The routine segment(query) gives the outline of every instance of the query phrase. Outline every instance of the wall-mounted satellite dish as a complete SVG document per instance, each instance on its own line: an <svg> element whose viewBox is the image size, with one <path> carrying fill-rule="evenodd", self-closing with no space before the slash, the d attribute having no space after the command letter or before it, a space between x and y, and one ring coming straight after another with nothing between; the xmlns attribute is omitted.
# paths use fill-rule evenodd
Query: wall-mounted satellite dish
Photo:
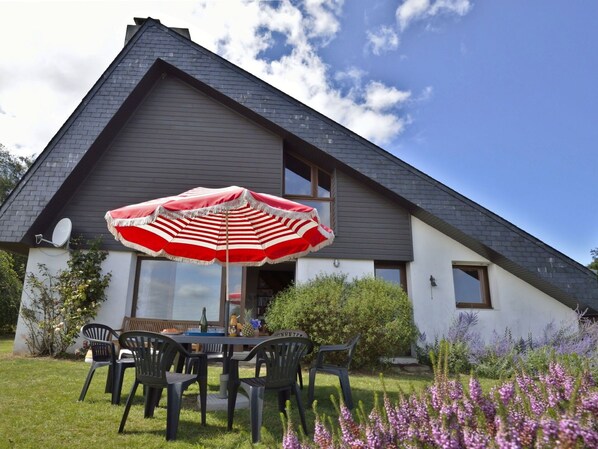
<svg viewBox="0 0 598 449"><path fill-rule="evenodd" d="M61 247L68 244L71 235L72 227L72 221L68 218L62 218L56 225L53 232L51 241L44 239L42 234L38 234L35 236L37 245L43 242L49 243L56 247Z"/></svg>

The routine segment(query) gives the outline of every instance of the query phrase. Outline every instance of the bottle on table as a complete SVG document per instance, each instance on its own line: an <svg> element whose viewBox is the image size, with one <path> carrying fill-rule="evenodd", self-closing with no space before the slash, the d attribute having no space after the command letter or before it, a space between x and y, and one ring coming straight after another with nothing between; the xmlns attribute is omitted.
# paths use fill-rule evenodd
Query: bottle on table
<svg viewBox="0 0 598 449"><path fill-rule="evenodd" d="M200 321L200 329L202 333L207 333L208 331L208 323L206 315L206 309L207 308L203 307L202 314Z"/></svg>

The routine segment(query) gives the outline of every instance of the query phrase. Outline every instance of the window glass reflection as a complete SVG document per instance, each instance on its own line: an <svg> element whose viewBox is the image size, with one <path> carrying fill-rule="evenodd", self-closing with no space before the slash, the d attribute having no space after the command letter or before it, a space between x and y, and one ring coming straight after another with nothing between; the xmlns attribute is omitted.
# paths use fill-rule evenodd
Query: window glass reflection
<svg viewBox="0 0 598 449"><path fill-rule="evenodd" d="M289 155L287 155L285 159L285 194L300 195L304 195L308 196L312 194L311 177L311 167L303 162Z"/></svg>
<svg viewBox="0 0 598 449"><path fill-rule="evenodd" d="M139 276L137 280L137 298L135 316L148 318L190 320L200 320L202 308L206 307L208 321L219 321L222 273L222 267L218 265L201 265L156 259L140 259Z"/></svg>
<svg viewBox="0 0 598 449"><path fill-rule="evenodd" d="M319 218L321 223L331 228L331 202L327 201L307 200L296 200L299 202L308 206L315 208L318 212Z"/></svg>
<svg viewBox="0 0 598 449"><path fill-rule="evenodd" d="M466 303L471 303L475 304L484 302L481 292L481 288L479 274L479 269L469 269L457 267L453 267L453 277L454 281L455 295L457 302Z"/></svg>

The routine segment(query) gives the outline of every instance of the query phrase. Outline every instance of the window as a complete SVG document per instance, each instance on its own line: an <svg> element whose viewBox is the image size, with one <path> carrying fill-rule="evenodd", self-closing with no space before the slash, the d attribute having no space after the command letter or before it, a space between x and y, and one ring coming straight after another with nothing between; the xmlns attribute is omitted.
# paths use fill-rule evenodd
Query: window
<svg viewBox="0 0 598 449"><path fill-rule="evenodd" d="M486 266L465 265L453 265L453 277L456 303L457 307L476 308L491 308L490 294L489 287L487 268Z"/></svg>
<svg viewBox="0 0 598 449"><path fill-rule="evenodd" d="M406 266L404 263L392 262L374 262L375 277L380 278L390 282L393 282L400 285L405 292L407 292L406 271Z"/></svg>
<svg viewBox="0 0 598 449"><path fill-rule="evenodd" d="M331 227L332 220L331 211L331 204L332 200L331 191L331 176L327 173L315 166L287 153L285 159L284 182L284 196L297 201L301 203L315 208L318 212L321 222L327 226Z"/></svg>
<svg viewBox="0 0 598 449"><path fill-rule="evenodd" d="M163 319L194 320L200 321L202 307L206 307L208 322L217 323L222 320L224 287L224 269L219 265L202 265L178 262L162 259L140 257L138 261L134 303L132 315L138 317ZM229 278L231 306L238 308L242 281L242 267L230 267Z"/></svg>

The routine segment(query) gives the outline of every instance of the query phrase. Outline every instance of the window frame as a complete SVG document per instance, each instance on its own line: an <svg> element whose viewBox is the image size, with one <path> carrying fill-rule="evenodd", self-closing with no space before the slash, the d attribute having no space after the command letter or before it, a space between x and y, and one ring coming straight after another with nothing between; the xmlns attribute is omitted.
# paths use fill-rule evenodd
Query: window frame
<svg viewBox="0 0 598 449"><path fill-rule="evenodd" d="M453 273L453 288L455 296L455 303L457 308L493 309L492 305L490 291L488 271L488 265L480 265L461 263L453 263L452 270L457 269L467 270L469 271L476 270L478 273L478 277L480 284L480 294L481 302L477 303L465 302L459 301L457 297L457 293L455 289L455 279Z"/></svg>
<svg viewBox="0 0 598 449"><path fill-rule="evenodd" d="M283 160L283 196L287 198L305 199L332 202L333 195L332 188L332 174L318 166L292 153L285 153ZM287 159L289 156L305 164L310 168L311 188L311 195L306 195L294 194L286 192L286 181ZM330 177L330 197L322 197L318 196L319 176L319 170Z"/></svg>
<svg viewBox="0 0 598 449"><path fill-rule="evenodd" d="M328 171L323 169L319 166L293 153L285 152L283 159L283 175L282 184L283 197L300 202L304 200L310 201L325 202L329 203L330 211L330 227L334 230L335 216L333 206L334 202L333 185L333 175ZM311 195L306 195L294 194L286 192L286 181L287 159L289 157L296 159L309 167L310 171ZM318 196L319 176L319 172L322 172L330 177L330 195L327 197Z"/></svg>
<svg viewBox="0 0 598 449"><path fill-rule="evenodd" d="M374 261L374 275L376 278L376 270L380 268L381 269L400 269L400 285L403 290L408 293L407 277L406 270L407 265L405 262L383 261Z"/></svg>

